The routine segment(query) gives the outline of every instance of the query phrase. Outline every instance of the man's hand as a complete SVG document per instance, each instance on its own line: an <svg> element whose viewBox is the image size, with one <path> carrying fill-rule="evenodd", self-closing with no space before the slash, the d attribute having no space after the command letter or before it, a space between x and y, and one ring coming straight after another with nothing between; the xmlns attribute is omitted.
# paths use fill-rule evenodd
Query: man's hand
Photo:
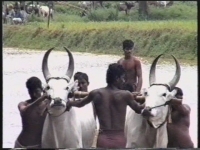
<svg viewBox="0 0 200 150"><path fill-rule="evenodd" d="M66 107L66 111L69 111L70 110L72 106L71 107L70 101L68 101Z"/></svg>
<svg viewBox="0 0 200 150"><path fill-rule="evenodd" d="M51 100L51 96L46 92L44 92L42 96L42 98L46 99Z"/></svg>
<svg viewBox="0 0 200 150"><path fill-rule="evenodd" d="M74 85L73 85L71 90L74 94L75 91L78 91L79 87L78 84L78 80L75 80Z"/></svg>
<svg viewBox="0 0 200 150"><path fill-rule="evenodd" d="M166 100L165 105L169 105L171 102L171 100L168 101L167 102Z"/></svg>
<svg viewBox="0 0 200 150"><path fill-rule="evenodd" d="M50 96L46 93L42 93L44 94L40 97L43 99L48 99L49 97Z"/></svg>
<svg viewBox="0 0 200 150"><path fill-rule="evenodd" d="M153 115L151 113L151 109L148 107L144 108L141 112L142 116L147 117L152 117Z"/></svg>
<svg viewBox="0 0 200 150"><path fill-rule="evenodd" d="M141 96L141 93L139 92L132 92L132 95L135 100L137 96Z"/></svg>

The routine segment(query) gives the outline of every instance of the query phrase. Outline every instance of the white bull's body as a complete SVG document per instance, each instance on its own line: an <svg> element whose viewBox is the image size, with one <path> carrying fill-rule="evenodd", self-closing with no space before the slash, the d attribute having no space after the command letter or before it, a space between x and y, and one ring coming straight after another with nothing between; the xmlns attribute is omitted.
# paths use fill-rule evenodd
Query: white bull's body
<svg viewBox="0 0 200 150"><path fill-rule="evenodd" d="M96 125L96 121L94 117L93 111L93 107L91 103L88 104L81 108L74 108L78 119L80 121L82 133L82 138L83 148L91 148L92 146L95 135Z"/></svg>
<svg viewBox="0 0 200 150"><path fill-rule="evenodd" d="M48 114L45 120L42 136L42 148L80 148L82 147L81 132L81 126L79 121L73 108L68 112L65 112L65 113L57 117L54 117Z"/></svg>
<svg viewBox="0 0 200 150"><path fill-rule="evenodd" d="M145 99L145 106L149 108L151 108L151 116L145 118L141 114L137 114L132 110L128 109L127 112L125 126L125 134L127 139L126 148L167 148L168 141L167 126L167 122L170 118L170 115L169 106L164 104L169 101L175 97L177 91L174 88L175 86L178 82L180 78L181 73L180 66L178 62L174 56L172 55L176 63L176 72L172 80L167 84L156 84L156 80L155 75L156 64L158 60L162 54L161 54L154 60L151 66L149 80L150 84L149 88L143 90L142 93Z"/></svg>
<svg viewBox="0 0 200 150"><path fill-rule="evenodd" d="M127 139L126 148L166 148L167 146L168 139L166 129L166 123L160 127L161 128L156 129L150 126L145 118L141 115L136 113L132 110L130 110L127 115L125 126L125 134Z"/></svg>
<svg viewBox="0 0 200 150"><path fill-rule="evenodd" d="M40 14L44 16L42 17L48 17L50 15L52 16L53 14L53 9L50 9L50 14L49 13L49 7L47 6L40 6L39 9Z"/></svg>
<svg viewBox="0 0 200 150"><path fill-rule="evenodd" d="M92 146L93 140L95 136L96 123L93 111L92 103L89 104L81 108L74 108L72 107L69 111L65 111L67 106L68 101L70 101L69 92L76 91L78 85L78 81L70 83L71 78L73 74L74 68L74 61L73 56L69 50L65 48L68 54L69 58L69 63L67 71L64 76L58 77L51 76L47 65L48 57L53 48L50 48L45 54L43 59L42 66L43 74L46 80L47 84L44 88L44 91L48 94L50 98L50 102L48 108L48 113L44 123L42 137L42 148L91 148Z"/></svg>
<svg viewBox="0 0 200 150"><path fill-rule="evenodd" d="M96 124L95 121L94 116L92 113L93 111L90 106L92 104L88 104L88 106L81 108L71 108L69 112L66 112L61 115L57 117L52 116L48 114L45 121L42 136L42 148L90 148L92 145L93 139L95 135ZM87 108L88 113L82 114L80 113L84 113Z"/></svg>

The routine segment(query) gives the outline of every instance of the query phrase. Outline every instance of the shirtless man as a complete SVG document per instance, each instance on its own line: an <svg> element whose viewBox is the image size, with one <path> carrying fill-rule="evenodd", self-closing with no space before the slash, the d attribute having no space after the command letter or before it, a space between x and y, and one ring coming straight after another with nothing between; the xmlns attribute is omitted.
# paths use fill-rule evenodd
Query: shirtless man
<svg viewBox="0 0 200 150"><path fill-rule="evenodd" d="M170 104L172 110L171 115L172 123L168 123L167 125L168 133L168 148L194 148L194 147L193 143L189 134L190 118L190 111L191 111L190 107L186 104L182 104L182 100L177 103L177 101L172 101L168 103ZM183 93L181 88L175 87L177 90L176 98L181 99L183 99Z"/></svg>
<svg viewBox="0 0 200 150"><path fill-rule="evenodd" d="M126 139L124 133L125 120L126 112L127 105L129 105L135 112L140 114L142 111L144 115L146 112L148 115L149 111L145 109L144 110L144 105L140 105L133 99L135 98L131 92L123 90L120 90L120 88L123 84L124 80L125 72L122 66L116 63L114 63L109 65L107 72L106 78L107 86L103 88L97 89L90 92L88 96L82 99L75 101L69 101L68 105L66 106L69 108L72 106L78 107L82 107L87 104L93 101L100 126L100 129L97 141L97 148L125 148L126 143Z"/></svg>
<svg viewBox="0 0 200 150"><path fill-rule="evenodd" d="M31 99L21 102L18 105L18 109L19 109L22 120L22 130L15 143L15 148L41 148L41 137L42 133L43 125L46 115L47 114L43 112L45 111L47 104L47 102L43 101L47 98L47 94L45 94L41 95L42 91L42 84L40 80L36 77L32 77L27 80L26 85L27 88Z"/></svg>
<svg viewBox="0 0 200 150"><path fill-rule="evenodd" d="M143 80L142 77L142 73L141 64L139 60L132 54L132 52L134 49L134 42L131 40L125 40L123 43L124 58L121 58L117 63L123 66L123 67L126 72L125 79L125 83L123 87L124 90L129 90L131 92L135 92L133 91L140 92L142 85Z"/></svg>

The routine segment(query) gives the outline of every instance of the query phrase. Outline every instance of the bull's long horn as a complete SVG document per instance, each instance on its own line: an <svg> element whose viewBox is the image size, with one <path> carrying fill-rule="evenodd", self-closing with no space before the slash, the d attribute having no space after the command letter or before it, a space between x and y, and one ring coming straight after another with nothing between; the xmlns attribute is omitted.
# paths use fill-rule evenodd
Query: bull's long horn
<svg viewBox="0 0 200 150"><path fill-rule="evenodd" d="M171 55L175 61L176 65L176 70L175 74L173 78L168 84L170 86L171 90L174 89L174 88L179 81L180 80L181 72L180 64L179 63L175 57L176 56Z"/></svg>
<svg viewBox="0 0 200 150"><path fill-rule="evenodd" d="M45 54L43 58L42 65L42 70L44 77L46 81L51 77L51 75L48 68L48 63L47 65L48 61L48 57L50 53L54 48L52 48L48 50Z"/></svg>
<svg viewBox="0 0 200 150"><path fill-rule="evenodd" d="M150 68L149 80L149 84L151 85L156 82L156 77L155 73L156 69L156 65L158 60L163 54L161 54L155 58Z"/></svg>
<svg viewBox="0 0 200 150"><path fill-rule="evenodd" d="M72 76L74 71L74 61L72 53L65 47L63 48L67 51L69 58L69 63L68 68L66 74L69 78L70 80Z"/></svg>

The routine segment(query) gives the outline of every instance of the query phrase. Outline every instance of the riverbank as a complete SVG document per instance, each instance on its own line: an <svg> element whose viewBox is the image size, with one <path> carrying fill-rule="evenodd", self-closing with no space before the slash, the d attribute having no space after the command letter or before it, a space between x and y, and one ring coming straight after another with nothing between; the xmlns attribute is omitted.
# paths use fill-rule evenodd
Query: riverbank
<svg viewBox="0 0 200 150"><path fill-rule="evenodd" d="M9 47L15 47L29 49L35 49L44 50L48 49L52 47L56 47L56 50L63 49L62 47L64 46L68 47L71 51L78 52L87 52L99 54L113 54L122 55L122 41L126 39L132 39L135 43L135 55L142 57L154 58L161 53L166 53L165 58L171 58L171 54L180 59L190 62L197 62L197 21L137 21L135 22L90 22L86 23L80 22L60 22L51 24L49 29L46 27L46 23L32 23L25 26L4 26L4 33L3 38L4 46Z"/></svg>
<svg viewBox="0 0 200 150"><path fill-rule="evenodd" d="M12 47L5 47L5 46L3 47L4 53L9 54L16 55L25 54L29 54L33 52L38 54L42 51L43 52L47 50L35 49L18 48ZM123 53L119 54L114 54L116 55L111 54L95 53L84 52L85 57L86 56L90 56L92 54L98 56L103 56L108 59L110 58L114 58L121 59L119 58L123 57ZM197 65L197 61L191 60L178 59L181 66L187 66L196 67ZM154 58L152 57L143 57L137 56L137 57L142 63L143 64L148 65L146 64L151 64ZM164 65L169 65L174 64L174 61L172 61L172 58L164 58L162 59L163 55L161 58L162 60L157 63ZM74 53L83 55L83 53L81 52L76 52ZM63 47L60 51L65 51Z"/></svg>

